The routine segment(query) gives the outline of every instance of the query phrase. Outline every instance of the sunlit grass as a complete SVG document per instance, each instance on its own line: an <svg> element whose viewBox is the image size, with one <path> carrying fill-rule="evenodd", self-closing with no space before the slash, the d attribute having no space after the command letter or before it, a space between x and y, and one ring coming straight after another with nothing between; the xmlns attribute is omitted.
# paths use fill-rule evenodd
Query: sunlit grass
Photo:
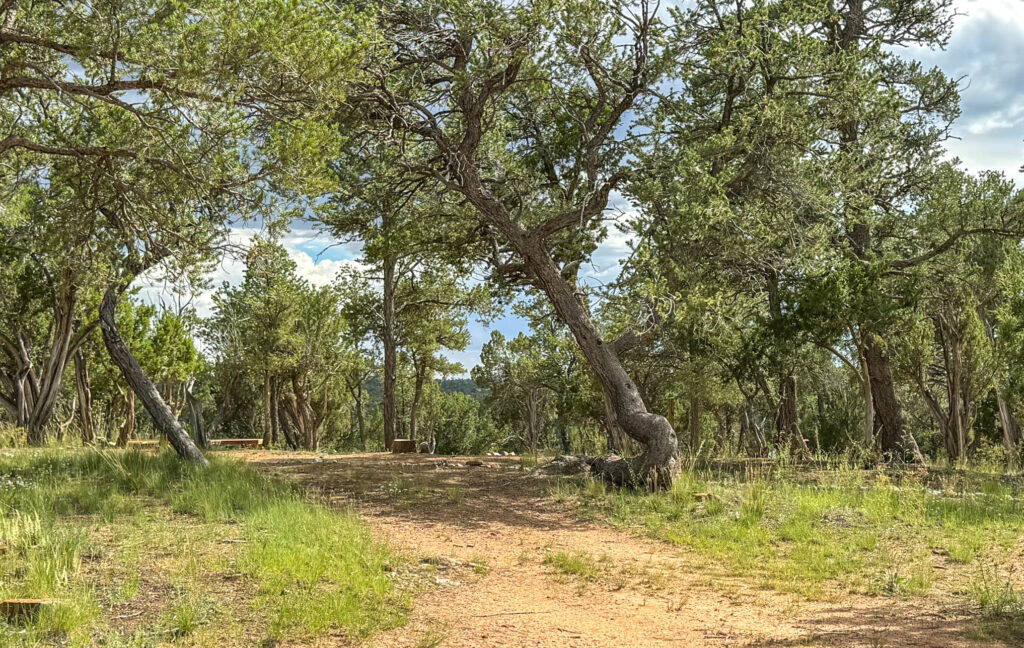
<svg viewBox="0 0 1024 648"><path fill-rule="evenodd" d="M951 563L964 564L1005 553L1024 530L1024 506L1013 486L993 478L969 484L953 478L940 489L914 476L904 476L897 485L884 475L840 469L820 472L812 478L793 471L739 475L684 472L669 491L653 494L608 489L591 479L582 483L563 482L552 490L553 497L578 501L585 515L602 518L624 528L638 528L649 535L690 548L724 565L730 572L753 578L769 587L813 598L849 591L912 597L932 590L936 561L947 557Z"/></svg>
<svg viewBox="0 0 1024 648"><path fill-rule="evenodd" d="M189 645L221 646L235 614L256 621L267 639L314 637L331 632L359 637L401 623L409 606L409 595L398 590L391 575L397 559L384 547L374 542L356 516L314 505L293 485L265 477L240 462L214 457L206 471L183 463L173 456L127 452L65 449L6 450L0 460L0 597L54 599L36 618L0 624L0 646L73 645L156 645L154 638L188 639ZM161 576L174 592L147 628L121 638L109 625L104 605L132 605L140 594L140 552L152 557L156 550L170 570ZM237 580L238 596L225 610L207 588L207 580L217 574Z"/></svg>

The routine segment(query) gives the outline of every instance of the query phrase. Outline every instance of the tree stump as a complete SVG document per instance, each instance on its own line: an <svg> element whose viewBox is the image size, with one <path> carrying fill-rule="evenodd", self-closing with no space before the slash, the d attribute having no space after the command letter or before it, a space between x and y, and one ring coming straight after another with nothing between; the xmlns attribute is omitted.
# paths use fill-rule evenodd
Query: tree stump
<svg viewBox="0 0 1024 648"><path fill-rule="evenodd" d="M391 447L391 452L395 454L406 453L415 453L417 450L417 445L415 440L409 439L393 439Z"/></svg>

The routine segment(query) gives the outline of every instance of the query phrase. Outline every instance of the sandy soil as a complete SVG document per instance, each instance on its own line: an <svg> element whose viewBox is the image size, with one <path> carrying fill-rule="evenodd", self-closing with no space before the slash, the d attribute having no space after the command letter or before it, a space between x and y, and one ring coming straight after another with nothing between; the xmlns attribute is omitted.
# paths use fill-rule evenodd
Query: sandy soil
<svg viewBox="0 0 1024 648"><path fill-rule="evenodd" d="M953 647L981 645L965 638L973 624L963 609L945 609L933 600L843 596L839 602L813 602L757 588L716 568L714 564L685 550L579 519L573 510L545 498L545 481L523 473L514 458L483 458L484 466L465 465L469 458L379 454L342 457L246 452L245 457L271 473L298 480L321 493L332 505L352 507L367 519L376 536L421 562L423 575L434 583L418 596L408 625L373 639L370 645L381 648L445 646L451 648L521 647L638 648L721 646L862 646ZM554 552L583 552L598 559L603 574L590 582L557 574L543 559Z"/></svg>

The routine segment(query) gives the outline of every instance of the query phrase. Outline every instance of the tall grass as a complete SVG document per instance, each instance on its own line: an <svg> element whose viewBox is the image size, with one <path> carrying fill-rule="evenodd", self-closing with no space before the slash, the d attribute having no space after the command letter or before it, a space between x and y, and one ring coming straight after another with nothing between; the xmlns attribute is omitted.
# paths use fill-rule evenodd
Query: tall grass
<svg viewBox="0 0 1024 648"><path fill-rule="evenodd" d="M577 499L589 515L602 517L621 527L639 528L652 536L688 547L721 563L730 571L755 578L773 588L818 598L853 590L901 596L924 594L933 586L935 560L967 563L1008 550L1024 529L1024 508L1021 497L1011 484L993 478L972 484L965 492L946 492L918 477L906 476L897 484L884 475L843 468L821 471L812 476L776 467L768 471L755 470L739 474L683 473L668 492L654 494L608 490L593 481L569 491L562 485L554 495Z"/></svg>
<svg viewBox="0 0 1024 648"><path fill-rule="evenodd" d="M157 543L174 533L174 514L183 514L204 522L237 525L246 542L237 545L233 571L257 584L259 595L252 603L266 620L270 637L338 632L358 637L401 622L409 604L408 597L396 591L390 574L395 558L385 547L374 543L356 516L314 505L294 485L265 477L240 462L213 457L209 469L194 468L169 454L153 455L135 451L39 449L8 452L0 457L0 597L57 598L28 628L0 623L0 645L33 645L59 636L59 644L90 645L103 630L94 585L85 580L81 558L93 551L88 528L100 524L146 521L148 538ZM211 617L199 598L189 593L173 603L162 620L175 637L189 635ZM219 568L216 564L194 566L193 571Z"/></svg>

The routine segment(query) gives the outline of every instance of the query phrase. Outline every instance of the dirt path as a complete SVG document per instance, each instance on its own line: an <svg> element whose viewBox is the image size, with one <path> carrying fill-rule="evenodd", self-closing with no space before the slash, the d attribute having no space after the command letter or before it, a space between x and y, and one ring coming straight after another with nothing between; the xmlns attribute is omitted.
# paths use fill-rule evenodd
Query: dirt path
<svg viewBox="0 0 1024 648"><path fill-rule="evenodd" d="M409 625L376 638L371 644L380 648L416 647L479 648L561 647L598 648L733 646L940 646L944 648L977 645L965 638L971 622L958 611L938 609L933 602L876 597L845 597L837 603L811 602L757 589L681 549L578 519L574 512L545 499L543 480L525 476L513 458L485 459L485 466L466 466L467 458L373 455L315 458L311 456L253 453L247 456L269 472L298 480L340 506L352 506L365 517L378 537L423 562L424 571L436 584L417 598ZM587 578L565 576L543 561L560 553L584 553L597 559L597 573Z"/></svg>

